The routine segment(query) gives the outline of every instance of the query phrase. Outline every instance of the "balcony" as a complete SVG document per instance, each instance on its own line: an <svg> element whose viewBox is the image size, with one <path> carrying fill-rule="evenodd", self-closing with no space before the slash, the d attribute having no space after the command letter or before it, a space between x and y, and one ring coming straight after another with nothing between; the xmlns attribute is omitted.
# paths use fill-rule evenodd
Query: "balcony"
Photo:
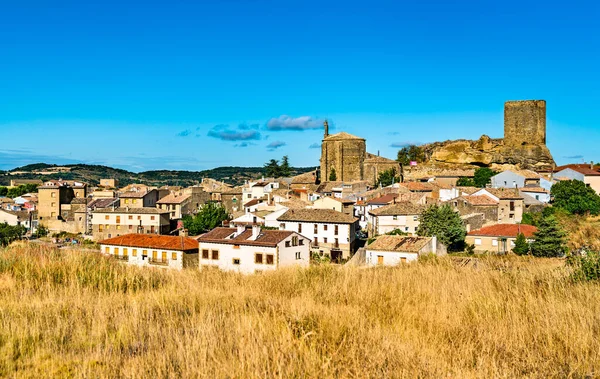
<svg viewBox="0 0 600 379"><path fill-rule="evenodd" d="M168 266L168 261L156 260L151 259L153 258L149 258L148 261L149 264L159 266Z"/></svg>

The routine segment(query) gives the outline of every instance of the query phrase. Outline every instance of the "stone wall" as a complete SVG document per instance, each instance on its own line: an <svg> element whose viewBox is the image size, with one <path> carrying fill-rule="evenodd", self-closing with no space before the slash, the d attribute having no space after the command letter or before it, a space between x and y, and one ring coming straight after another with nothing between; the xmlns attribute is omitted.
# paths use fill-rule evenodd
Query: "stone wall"
<svg viewBox="0 0 600 379"><path fill-rule="evenodd" d="M352 181L363 180L364 161L366 156L366 144L364 139L336 139L334 140L324 140L322 144L321 167L321 173L322 181L328 181L332 168L335 169L337 181Z"/></svg>
<svg viewBox="0 0 600 379"><path fill-rule="evenodd" d="M516 147L528 144L531 145L546 145L546 102L543 100L526 100L524 101L506 101L504 107L504 145L509 146Z"/></svg>

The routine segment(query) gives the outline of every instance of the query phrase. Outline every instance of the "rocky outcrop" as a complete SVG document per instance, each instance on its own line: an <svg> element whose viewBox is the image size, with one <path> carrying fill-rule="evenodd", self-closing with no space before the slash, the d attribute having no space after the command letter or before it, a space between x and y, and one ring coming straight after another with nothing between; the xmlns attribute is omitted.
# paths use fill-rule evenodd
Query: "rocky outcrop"
<svg viewBox="0 0 600 379"><path fill-rule="evenodd" d="M458 140L432 143L421 146L425 152L429 165L458 166L472 165L481 167L502 168L509 166L525 169L540 170L548 170L553 168L555 164L551 154L545 144L533 144L523 143L519 145L506 145L503 139L492 139L484 134L479 140Z"/></svg>

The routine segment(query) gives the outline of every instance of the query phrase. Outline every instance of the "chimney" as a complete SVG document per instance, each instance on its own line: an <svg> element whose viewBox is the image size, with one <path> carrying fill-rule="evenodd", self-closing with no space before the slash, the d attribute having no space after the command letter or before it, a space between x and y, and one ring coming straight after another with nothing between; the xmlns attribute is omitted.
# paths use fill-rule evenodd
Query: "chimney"
<svg viewBox="0 0 600 379"><path fill-rule="evenodd" d="M242 225L238 225L237 227L237 231L235 235L235 236L239 236L241 234L245 231L245 227Z"/></svg>
<svg viewBox="0 0 600 379"><path fill-rule="evenodd" d="M261 231L261 229L260 225L253 224L252 227L252 235L251 240L254 241L256 240L259 235Z"/></svg>
<svg viewBox="0 0 600 379"><path fill-rule="evenodd" d="M324 122L324 138L328 136L329 135L328 126L328 122L326 119Z"/></svg>
<svg viewBox="0 0 600 379"><path fill-rule="evenodd" d="M594 167L594 163L592 160L590 163L590 169L592 169L593 171Z"/></svg>

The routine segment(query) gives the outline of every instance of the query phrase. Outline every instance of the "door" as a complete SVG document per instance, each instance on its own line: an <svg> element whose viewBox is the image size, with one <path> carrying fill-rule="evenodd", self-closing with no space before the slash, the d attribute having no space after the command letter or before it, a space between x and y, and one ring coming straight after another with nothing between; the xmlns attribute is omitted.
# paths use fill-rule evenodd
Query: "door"
<svg viewBox="0 0 600 379"><path fill-rule="evenodd" d="M384 263L384 257L380 255L378 255L377 258L377 264L379 265L383 265Z"/></svg>

